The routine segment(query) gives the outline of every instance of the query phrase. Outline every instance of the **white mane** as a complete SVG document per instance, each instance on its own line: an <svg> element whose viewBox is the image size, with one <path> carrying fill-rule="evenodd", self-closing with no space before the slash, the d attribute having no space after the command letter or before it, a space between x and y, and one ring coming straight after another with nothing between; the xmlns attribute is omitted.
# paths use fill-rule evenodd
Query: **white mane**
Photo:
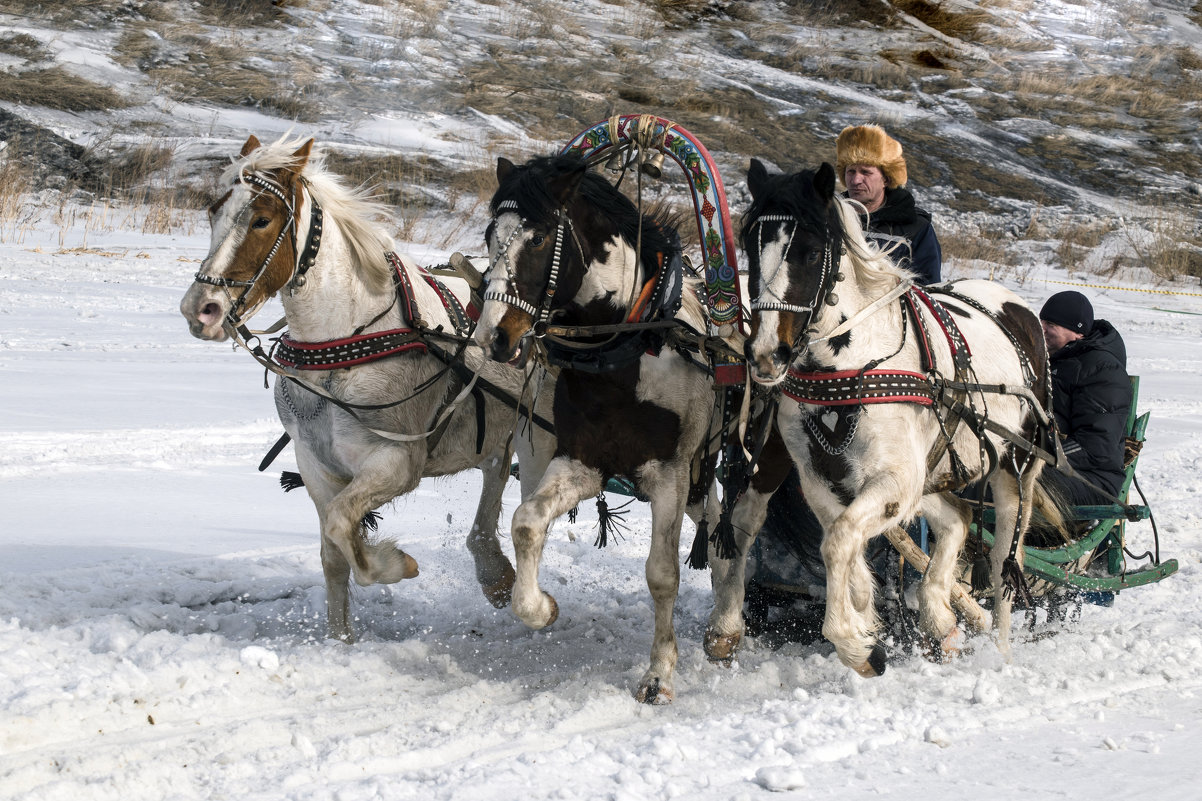
<svg viewBox="0 0 1202 801"><path fill-rule="evenodd" d="M391 284L391 270L384 256L386 252L394 250L394 242L381 226L381 221L392 217L391 210L362 187L354 188L348 187L344 178L328 171L325 166L325 152L316 144L301 172L309 193L320 205L324 213L335 220L341 231L357 267L364 279L380 290ZM306 138L291 138L286 134L273 143L260 146L246 156L236 159L222 174L223 185L231 185L243 173L252 173L261 176L281 168L296 168L298 160L293 153L307 142Z"/></svg>
<svg viewBox="0 0 1202 801"><path fill-rule="evenodd" d="M852 201L836 196L835 200L844 232L845 257L850 259L859 282L867 295L876 296L883 294L893 288L899 280L914 280L914 274L895 265L888 255L866 239L859 215Z"/></svg>

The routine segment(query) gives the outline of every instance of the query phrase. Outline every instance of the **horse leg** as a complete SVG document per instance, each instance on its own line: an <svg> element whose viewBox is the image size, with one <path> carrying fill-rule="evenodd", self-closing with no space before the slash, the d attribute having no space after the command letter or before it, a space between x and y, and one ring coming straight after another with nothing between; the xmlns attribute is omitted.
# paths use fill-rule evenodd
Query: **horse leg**
<svg viewBox="0 0 1202 801"><path fill-rule="evenodd" d="M898 477L892 474L868 481L860 490L855 500L829 525L824 525L824 535L821 548L827 573L827 601L822 633L835 647L842 662L866 677L880 675L885 669L884 649L876 640L879 621L874 601L875 585L864 556L865 547L869 538L904 519L908 514L894 499L898 494Z"/></svg>
<svg viewBox="0 0 1202 801"><path fill-rule="evenodd" d="M341 551L343 556L350 564L354 580L363 587L376 583L392 583L419 575L417 563L392 538L369 543L362 535L361 522L364 515L396 497L412 491L421 479L420 465L413 462L424 457L424 445L420 452L412 446L389 445L376 448L364 459L352 480L325 507L323 518L323 535Z"/></svg>
<svg viewBox="0 0 1202 801"><path fill-rule="evenodd" d="M971 516L971 506L950 493L926 496L923 501L923 513L935 534L931 558L918 589L919 609L919 625L925 634L944 644L956 629L956 615L951 606L951 595L960 553L966 540Z"/></svg>
<svg viewBox="0 0 1202 801"><path fill-rule="evenodd" d="M709 556L714 604L704 637L704 650L710 661L730 661L741 643L744 627L743 613L746 573L746 557L766 518L768 505L774 489L762 492L751 486L740 497L732 513L731 519L737 552L732 559L719 559L711 544Z"/></svg>
<svg viewBox="0 0 1202 801"><path fill-rule="evenodd" d="M598 494L602 488L601 474L568 457L558 457L551 462L534 495L522 502L514 514L511 532L515 552L516 570L511 607L515 615L530 628L539 629L551 624L558 617L558 607L553 597L542 590L538 583L539 566L548 528L555 519L576 506L580 500Z"/></svg>
<svg viewBox="0 0 1202 801"><path fill-rule="evenodd" d="M476 577L487 600L496 608L504 608L510 604L515 574L512 565L501 549L497 536L498 521L501 510L503 493L509 477L510 453L508 449L502 449L499 453L486 460L480 467L483 476L480 498L475 518L467 538L467 547L473 558L475 565Z"/></svg>
<svg viewBox="0 0 1202 801"><path fill-rule="evenodd" d="M1022 569L1024 558L1022 540L1029 522L1034 496L1034 486L1039 470L1028 470L1019 480L1004 468L997 471L990 482L996 509L994 544L990 552L991 575L994 592L993 624L998 648L1004 655L1009 656L1012 603L1012 597L1016 588L1007 586L1004 576L1004 567L1012 546L1016 530L1019 542L1016 551L1017 568ZM1020 480L1023 492L1020 515L1019 491Z"/></svg>
<svg viewBox="0 0 1202 801"><path fill-rule="evenodd" d="M640 702L650 704L669 704L674 698L673 678L678 652L673 621L675 603L678 595L680 574L679 539L688 487L687 470L675 482L651 479L645 474L641 483L650 496L652 516L652 539L645 567L645 574L654 609L654 630L649 667L641 680L634 697Z"/></svg>
<svg viewBox="0 0 1202 801"><path fill-rule="evenodd" d="M326 592L327 620L327 637L353 643L355 638L349 611L349 593L350 565L341 551L326 535L325 509L330 500L337 495L341 488L322 467L301 439L294 439L297 463L305 483L305 487L318 513L321 532L321 543L320 552Z"/></svg>

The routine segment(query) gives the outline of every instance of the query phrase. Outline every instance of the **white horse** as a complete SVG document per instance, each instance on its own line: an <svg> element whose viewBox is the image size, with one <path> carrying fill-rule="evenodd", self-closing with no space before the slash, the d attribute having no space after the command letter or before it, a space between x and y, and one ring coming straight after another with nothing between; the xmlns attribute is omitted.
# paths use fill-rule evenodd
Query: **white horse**
<svg viewBox="0 0 1202 801"><path fill-rule="evenodd" d="M352 640L347 579L362 585L397 582L418 575L417 562L391 540L368 541L362 522L372 510L416 488L422 477L448 475L479 466L484 477L480 503L467 542L484 595L498 608L508 603L514 573L495 536L502 493L509 474L511 447L518 449L524 493L533 488L550 458L554 437L535 424L514 435L519 407L549 418L549 386L532 399L526 387L527 374L492 364L463 337L470 333L460 300L406 258L394 254L394 244L379 222L386 210L327 171L312 141L282 139L265 147L252 135L220 181L225 193L208 209L212 228L210 251L180 305L194 337L221 342L231 336L255 342L245 324L271 296L280 293L288 327L270 362L259 347L248 345L276 373L275 400L281 422L294 443L299 470L319 516L330 637Z"/></svg>
<svg viewBox="0 0 1202 801"><path fill-rule="evenodd" d="M827 603L823 630L844 663L865 675L878 675L885 667L884 650L876 641L875 584L863 556L867 540L923 514L935 533L935 548L918 592L921 629L950 649L957 622L949 601L958 558L967 535L973 504L952 492L985 478L997 507L996 543L991 553L995 627L1000 648L1007 651L1011 603L1008 582L1021 581L1021 543L1035 499L1036 481L1050 447L1049 392L1046 351L1037 317L1018 296L992 281L964 281L923 291L911 286L911 277L867 242L851 203L835 195L835 172L827 163L815 172L772 176L754 159L747 180L754 203L745 217L743 245L749 259L753 317L746 351L753 380L781 390L777 426L801 475L803 493L824 528L822 551L827 573ZM769 495L752 488L736 512L736 529L744 534L743 551L759 529Z"/></svg>

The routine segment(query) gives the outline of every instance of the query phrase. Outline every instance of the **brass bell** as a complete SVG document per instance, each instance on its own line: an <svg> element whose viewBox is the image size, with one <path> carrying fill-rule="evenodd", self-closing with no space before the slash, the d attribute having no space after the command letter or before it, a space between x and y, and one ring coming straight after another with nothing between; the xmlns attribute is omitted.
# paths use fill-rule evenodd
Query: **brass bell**
<svg viewBox="0 0 1202 801"><path fill-rule="evenodd" d="M619 147L614 149L614 152L604 165L605 170L616 173L622 171L625 167L625 162L623 156L623 149Z"/></svg>
<svg viewBox="0 0 1202 801"><path fill-rule="evenodd" d="M657 151L650 155L647 159L642 162L641 167L642 172L652 178L659 179L662 175L662 168L664 161L664 153Z"/></svg>
<svg viewBox="0 0 1202 801"><path fill-rule="evenodd" d="M839 303L839 299L838 295L832 292L827 297L825 303L830 306L835 306Z"/></svg>

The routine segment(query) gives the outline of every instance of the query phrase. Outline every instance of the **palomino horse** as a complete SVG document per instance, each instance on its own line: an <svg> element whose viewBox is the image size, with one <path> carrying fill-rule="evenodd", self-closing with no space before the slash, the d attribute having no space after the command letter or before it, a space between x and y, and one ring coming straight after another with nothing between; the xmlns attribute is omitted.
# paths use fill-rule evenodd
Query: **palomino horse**
<svg viewBox="0 0 1202 801"><path fill-rule="evenodd" d="M522 486L531 490L550 457L554 438L535 426L529 436L512 435L526 375L485 360L477 347L463 347L461 361L453 354L454 331L470 327L458 302L443 285L394 252L392 240L377 222L386 210L326 171L312 141L279 141L264 147L252 135L221 179L226 191L209 210L212 229L210 250L180 306L194 336L219 342L231 336L251 337L244 324L272 295L280 294L288 326L271 363L258 347L261 362L277 373L275 399L280 420L294 442L299 470L319 516L330 636L353 640L348 598L348 577L363 585L395 582L418 575L416 561L390 540L369 542L363 529L365 514L416 488L422 477L447 475L479 466L484 476L480 505L467 541L483 591L497 608L507 604L514 573L495 536L503 489L509 475L511 436L523 461Z"/></svg>
<svg viewBox="0 0 1202 801"><path fill-rule="evenodd" d="M1017 295L990 281L963 281L923 291L911 285L912 277L867 243L852 204L835 195L835 174L828 163L815 172L772 176L754 159L747 177L753 203L745 217L742 243L749 260L753 316L746 352L753 380L781 391L776 424L799 471L804 495L824 528L822 551L827 577L827 603L823 630L844 663L865 675L879 674L885 667L884 649L876 641L875 587L863 555L869 539L924 514L936 535L935 548L918 592L920 627L947 647L957 624L949 600L958 557L965 542L973 505L952 492L985 478L997 508L996 544L990 553L998 647L1008 650L1011 588L1002 580L1021 581L1021 543L1035 498L1035 484L1049 446L1047 355L1038 318ZM767 498L752 488L736 513L736 531L758 532Z"/></svg>
<svg viewBox="0 0 1202 801"><path fill-rule="evenodd" d="M652 534L645 574L654 605L654 632L650 664L635 694L643 703L671 702L677 650L672 618L679 582L679 537L686 504L699 510L709 497L710 480L691 481L693 467L700 464L714 405L713 383L700 354L675 346L670 332L681 323L704 332L707 319L692 283L683 283L678 236L664 220L642 215L632 202L575 154L533 159L520 167L500 158L497 170L499 187L491 202L493 219L486 233L490 255L489 284L475 337L499 361L524 361L533 345L558 371L553 409L558 442L555 456L537 489L515 511L512 527L517 572L511 607L518 618L535 629L550 625L559 614L555 600L538 586L538 570L549 524L583 499L599 494L610 477L626 476L651 503Z"/></svg>

